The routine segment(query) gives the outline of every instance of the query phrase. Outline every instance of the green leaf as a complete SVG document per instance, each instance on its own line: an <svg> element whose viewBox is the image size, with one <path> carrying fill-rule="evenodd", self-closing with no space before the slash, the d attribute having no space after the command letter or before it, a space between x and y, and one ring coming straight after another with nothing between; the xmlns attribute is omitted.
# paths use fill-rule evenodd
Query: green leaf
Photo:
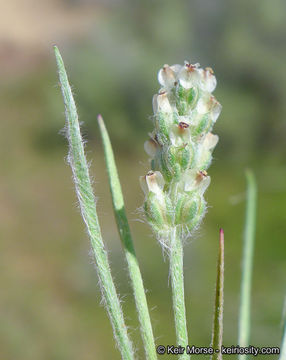
<svg viewBox="0 0 286 360"><path fill-rule="evenodd" d="M65 106L67 136L69 144L69 153L68 160L73 172L73 178L80 207L82 216L87 229L95 259L102 295L113 328L113 332L123 359L134 360L132 344L128 336L119 299L117 295L114 283L112 278L107 255L102 238L96 210L96 204L91 182L86 158L84 152L83 141L81 135L76 106L73 97L61 55L57 47L54 47L58 69L61 88Z"/></svg>
<svg viewBox="0 0 286 360"><path fill-rule="evenodd" d="M252 276L253 266L254 246L256 222L256 209L257 187L254 174L251 170L247 170L246 173L247 188L246 211L244 232L243 249L242 277L241 282L240 312L239 317L239 325L238 342L241 347L245 347L249 345L250 337L250 312ZM246 359L247 355L241 355L239 359L242 360Z"/></svg>
<svg viewBox="0 0 286 360"><path fill-rule="evenodd" d="M285 297L284 304L282 318L283 327L282 340L280 350L280 355L279 360L286 360L286 299Z"/></svg>
<svg viewBox="0 0 286 360"><path fill-rule="evenodd" d="M123 196L120 183L110 139L102 117L98 115L98 121L102 139L105 157L109 180L109 183L112 196L113 207L118 229L123 246L128 266L128 269L134 294L136 306L138 312L139 320L141 327L141 334L145 349L146 359L153 360L157 358L153 334L143 282L136 255L126 214Z"/></svg>

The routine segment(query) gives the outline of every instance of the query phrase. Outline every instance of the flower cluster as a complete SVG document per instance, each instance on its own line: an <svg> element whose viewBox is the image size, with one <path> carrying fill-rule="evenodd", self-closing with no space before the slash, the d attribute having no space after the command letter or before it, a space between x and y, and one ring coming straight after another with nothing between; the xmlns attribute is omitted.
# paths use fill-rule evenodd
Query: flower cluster
<svg viewBox="0 0 286 360"><path fill-rule="evenodd" d="M212 94L216 86L216 79L211 68L201 69L198 64L191 64L186 61L184 65L163 66L158 73L158 81L162 87L153 98L154 124L154 129L144 146L147 153L150 157L151 169L146 176L140 178L142 188L146 196L144 206L145 214L155 233L160 237L164 237L173 228L179 226L184 234L188 234L197 227L204 215L206 206L204 198L204 193L210 183L210 178L206 171L210 165L212 158L212 152L218 141L218 136L210 133L220 113L222 107Z"/></svg>

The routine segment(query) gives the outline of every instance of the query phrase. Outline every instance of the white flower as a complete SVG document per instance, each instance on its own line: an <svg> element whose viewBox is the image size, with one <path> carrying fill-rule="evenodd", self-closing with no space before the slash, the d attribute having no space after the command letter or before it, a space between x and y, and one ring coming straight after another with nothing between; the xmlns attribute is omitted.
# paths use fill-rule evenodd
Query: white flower
<svg viewBox="0 0 286 360"><path fill-rule="evenodd" d="M189 62L185 62L185 64L180 71L178 75L178 80L182 86L186 89L189 89L199 84L201 79L201 77L199 69L199 65L198 63L194 64L190 64Z"/></svg>
<svg viewBox="0 0 286 360"><path fill-rule="evenodd" d="M184 186L184 190L188 192L193 191L195 190L199 192L200 195L203 195L210 183L210 176L207 176L207 172L205 171L199 171L192 169L193 170L188 170L184 173L183 178Z"/></svg>
<svg viewBox="0 0 286 360"><path fill-rule="evenodd" d="M159 171L149 171L146 176L141 176L140 179L140 184L143 191L146 196L150 191L154 193L159 197L157 198L163 198L163 190L165 183L165 181L162 175Z"/></svg>
<svg viewBox="0 0 286 360"><path fill-rule="evenodd" d="M167 94L167 92L163 91L158 94L155 94L153 97L153 111L155 115L158 112L170 113L172 112L172 108L169 101Z"/></svg>
<svg viewBox="0 0 286 360"><path fill-rule="evenodd" d="M217 144L219 139L218 135L215 135L210 132L204 137L202 144L202 147L208 151L214 149L214 148Z"/></svg>
<svg viewBox="0 0 286 360"><path fill-rule="evenodd" d="M197 165L199 168L203 168L208 167L211 161L212 157L212 151L217 144L219 138L218 136L211 133L207 133L197 147L197 154L196 161Z"/></svg>
<svg viewBox="0 0 286 360"><path fill-rule="evenodd" d="M174 86L174 81L175 83L176 79L178 73L182 67L182 66L177 64L170 66L166 64L165 64L162 69L159 70L158 75L158 80L161 85L166 88L169 88Z"/></svg>
<svg viewBox="0 0 286 360"><path fill-rule="evenodd" d="M213 124L216 121L220 114L222 107L220 103L216 100L214 96L207 94L204 95L204 96L199 99L196 109L199 114L205 114L209 112L211 116Z"/></svg>
<svg viewBox="0 0 286 360"><path fill-rule="evenodd" d="M157 150L159 146L157 142L152 138L151 138L145 142L144 145L145 152L152 158L154 158L156 154Z"/></svg>
<svg viewBox="0 0 286 360"><path fill-rule="evenodd" d="M215 90L217 83L216 78L213 71L210 67L208 67L204 70L202 70L201 75L202 80L201 83L203 90L207 91L210 93L211 93Z"/></svg>
<svg viewBox="0 0 286 360"><path fill-rule="evenodd" d="M221 112L222 107L220 103L213 97L212 98L212 102L213 102L211 110L211 115L213 123L217 120Z"/></svg>
<svg viewBox="0 0 286 360"><path fill-rule="evenodd" d="M205 114L209 112L210 110L211 104L210 100L210 96L208 95L204 95L206 96L201 97L198 102L197 105L196 109L199 114Z"/></svg>
<svg viewBox="0 0 286 360"><path fill-rule="evenodd" d="M169 136L170 136L170 140L172 144L173 145L179 147L177 146L181 146L190 142L191 136L189 126L188 124L184 122L180 122L177 126L177 124L172 125Z"/></svg>

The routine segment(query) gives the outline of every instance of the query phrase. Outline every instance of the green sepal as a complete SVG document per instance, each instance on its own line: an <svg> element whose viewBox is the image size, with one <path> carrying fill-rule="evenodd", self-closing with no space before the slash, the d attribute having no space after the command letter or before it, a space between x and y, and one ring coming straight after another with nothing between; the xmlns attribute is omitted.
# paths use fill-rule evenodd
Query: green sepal
<svg viewBox="0 0 286 360"><path fill-rule="evenodd" d="M166 208L166 219L169 225L172 225L173 223L173 215L174 211L172 202L170 198L168 197L170 196L166 196L165 198Z"/></svg>
<svg viewBox="0 0 286 360"><path fill-rule="evenodd" d="M199 225L203 218L205 213L206 208L206 204L203 198L202 197L197 213L193 219L187 225L188 231L190 232L196 228Z"/></svg>
<svg viewBox="0 0 286 360"><path fill-rule="evenodd" d="M191 132L192 136L196 137L203 134L207 132L206 130L210 127L210 123L211 121L210 116L208 113L201 116L201 118L199 120L197 125L196 126L192 126Z"/></svg>
<svg viewBox="0 0 286 360"><path fill-rule="evenodd" d="M180 120L179 119L179 114L177 112L173 112L173 124L179 124Z"/></svg>
<svg viewBox="0 0 286 360"><path fill-rule="evenodd" d="M167 151L166 158L167 156L167 165L172 175L172 179L176 181L177 181L180 179L181 175L181 171L180 164L178 164L177 153L177 148L173 146L170 146Z"/></svg>
<svg viewBox="0 0 286 360"><path fill-rule="evenodd" d="M192 107L194 106L196 102L198 97L198 93L197 89L195 89L194 87L190 89L187 92L187 103L190 104L188 105Z"/></svg>
<svg viewBox="0 0 286 360"><path fill-rule="evenodd" d="M180 180L181 176L181 169L180 164L176 163L173 169L173 179L176 183L177 182Z"/></svg>
<svg viewBox="0 0 286 360"><path fill-rule="evenodd" d="M191 144L186 144L186 145L178 149L177 154L177 158L182 170L183 171L189 168L190 164L192 163L194 156L194 150Z"/></svg>
<svg viewBox="0 0 286 360"><path fill-rule="evenodd" d="M164 214L167 210L162 205L158 199L155 193L151 192L149 192L146 200L144 204L144 209L146 217L148 221L151 225L162 227L165 223Z"/></svg>
<svg viewBox="0 0 286 360"><path fill-rule="evenodd" d="M176 153L176 147L172 146L169 146L165 153L166 162L167 162L169 170L172 172L173 169L176 164L177 160Z"/></svg>
<svg viewBox="0 0 286 360"><path fill-rule="evenodd" d="M200 205L201 200L199 197L195 196L194 197L187 201L185 203L182 208L181 213L181 217L183 225L184 224L188 224L192 222L195 218L198 212Z"/></svg>
<svg viewBox="0 0 286 360"><path fill-rule="evenodd" d="M198 99L198 91L195 87L189 88L191 89L186 89L178 83L176 90L176 106L178 110L179 115L182 116L187 114L189 110L190 110L195 107L196 104Z"/></svg>
<svg viewBox="0 0 286 360"><path fill-rule="evenodd" d="M185 90L179 83L176 90L176 105L179 115L182 116L186 114L188 109L188 104L186 100L185 91Z"/></svg>
<svg viewBox="0 0 286 360"><path fill-rule="evenodd" d="M168 163L168 156L162 152L160 154L159 160L158 158L159 166L160 170L164 178L167 183L171 181L172 177L172 174L169 168Z"/></svg>
<svg viewBox="0 0 286 360"><path fill-rule="evenodd" d="M169 122L167 118L168 116L167 114L162 112L158 112L156 115L155 120L156 132L158 140L161 145L168 143L169 139L169 129L168 122Z"/></svg>
<svg viewBox="0 0 286 360"><path fill-rule="evenodd" d="M182 207L184 203L186 200L185 196L181 196L178 200L176 204L175 213L175 224L177 225L181 223L181 215Z"/></svg>
<svg viewBox="0 0 286 360"><path fill-rule="evenodd" d="M197 216L202 217L204 216L206 209L206 203L204 199L202 197L200 204L200 205Z"/></svg>

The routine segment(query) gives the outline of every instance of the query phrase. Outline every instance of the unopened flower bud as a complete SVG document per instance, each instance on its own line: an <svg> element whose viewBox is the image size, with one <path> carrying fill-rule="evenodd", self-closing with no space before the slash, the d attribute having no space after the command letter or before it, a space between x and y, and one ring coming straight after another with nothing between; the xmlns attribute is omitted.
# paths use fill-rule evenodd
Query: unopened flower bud
<svg viewBox="0 0 286 360"><path fill-rule="evenodd" d="M163 164L167 167L168 171L168 179L171 175L171 179L176 182L180 179L181 173L181 168L177 158L177 148L173 146L169 146L169 147L165 149L163 153L164 159Z"/></svg>
<svg viewBox="0 0 286 360"><path fill-rule="evenodd" d="M165 182L160 172L158 171L150 171L145 177L141 177L140 180L141 186L146 196L144 204L144 209L146 217L153 228L157 233L164 231L166 227L170 226L172 219L170 215L171 214L170 207L170 202L168 197L163 191L164 186Z"/></svg>
<svg viewBox="0 0 286 360"><path fill-rule="evenodd" d="M191 110L195 107L198 100L199 91L196 87L192 87L188 89L185 89L181 84L177 84L175 92L176 96L176 104L177 110L180 116L190 116L190 114Z"/></svg>
<svg viewBox="0 0 286 360"><path fill-rule="evenodd" d="M191 226L192 223L196 217L201 203L201 197L197 195L195 195L188 199L183 205L181 211L181 219L180 219L182 224L186 224L187 226Z"/></svg>
<svg viewBox="0 0 286 360"><path fill-rule="evenodd" d="M161 112L159 112L155 117L155 128L157 136L158 141L160 145L164 145L168 144L169 138L169 130L170 116L167 115Z"/></svg>
<svg viewBox="0 0 286 360"><path fill-rule="evenodd" d="M194 160L195 151L194 147L195 146L191 143L188 144L183 146L177 149L177 158L182 170L183 171L187 170L192 164Z"/></svg>
<svg viewBox="0 0 286 360"><path fill-rule="evenodd" d="M153 192L150 192L147 197L145 201L144 206L145 215L149 222L154 228L155 231L157 231L164 225L166 221L165 217L166 209L162 203L158 201L157 197L156 196Z"/></svg>

